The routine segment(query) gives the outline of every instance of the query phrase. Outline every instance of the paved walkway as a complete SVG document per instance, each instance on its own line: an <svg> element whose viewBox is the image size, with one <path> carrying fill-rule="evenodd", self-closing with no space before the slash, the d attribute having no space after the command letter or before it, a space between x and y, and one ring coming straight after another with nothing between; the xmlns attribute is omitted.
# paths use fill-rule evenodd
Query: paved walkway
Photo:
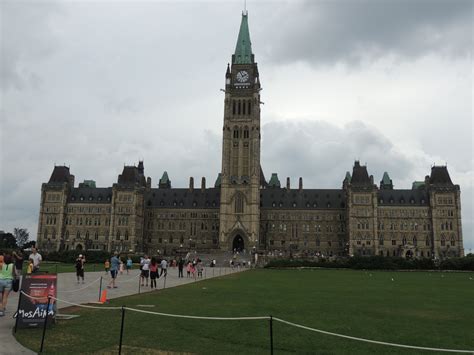
<svg viewBox="0 0 474 355"><path fill-rule="evenodd" d="M113 289L105 288L110 280L110 275L103 272L90 272L85 274L85 284L77 284L75 273L64 273L58 274L58 291L57 298L70 302L82 304L84 303L97 302L99 297L99 291L100 279L102 276L102 289L107 289L107 298L110 299L139 293L139 270L131 270L129 275L125 273L117 277L116 284L119 288ZM16 310L18 302L18 293L12 292L11 291L5 316L0 318L0 355L21 354L36 354L18 343L13 336L12 331L14 324L14 320L13 316ZM186 270L184 270L184 278L178 278L178 268L170 268L167 276L165 285L165 278L160 278L157 282L157 289L168 288L199 281L200 279L186 278ZM241 271L241 268L221 268L217 267L213 268L208 267L203 270L203 279L222 276ZM140 293L151 291L150 287L140 287ZM62 302L58 302L59 309L71 306Z"/></svg>

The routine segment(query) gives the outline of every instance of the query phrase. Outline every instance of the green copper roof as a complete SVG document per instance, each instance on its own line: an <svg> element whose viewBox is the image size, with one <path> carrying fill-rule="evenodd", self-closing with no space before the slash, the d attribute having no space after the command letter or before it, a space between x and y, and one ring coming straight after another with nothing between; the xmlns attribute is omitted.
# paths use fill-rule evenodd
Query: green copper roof
<svg viewBox="0 0 474 355"><path fill-rule="evenodd" d="M425 182L423 181L414 181L412 184L412 190L419 189L419 188L423 188L425 186Z"/></svg>
<svg viewBox="0 0 474 355"><path fill-rule="evenodd" d="M271 179L270 180L268 184L271 187L275 187L280 188L281 186L280 181L279 181L277 173L272 173Z"/></svg>
<svg viewBox="0 0 474 355"><path fill-rule="evenodd" d="M346 172L345 181L346 179L349 183L350 182L352 177L351 176L350 172L348 171Z"/></svg>
<svg viewBox="0 0 474 355"><path fill-rule="evenodd" d="M96 188L96 182L93 180L84 180L83 184L84 186L92 188Z"/></svg>
<svg viewBox="0 0 474 355"><path fill-rule="evenodd" d="M384 172L382 180L382 183L386 185L390 185L391 184L391 180L387 172Z"/></svg>
<svg viewBox="0 0 474 355"><path fill-rule="evenodd" d="M249 31L248 20L248 13L242 13L242 19L235 51L233 58L233 64L249 64L253 62L253 58Z"/></svg>
<svg viewBox="0 0 474 355"><path fill-rule="evenodd" d="M168 175L166 171L165 170L159 182L161 184L165 184L169 182L170 181Z"/></svg>
<svg viewBox="0 0 474 355"><path fill-rule="evenodd" d="M215 188L217 188L221 186L221 173L219 173L214 185Z"/></svg>

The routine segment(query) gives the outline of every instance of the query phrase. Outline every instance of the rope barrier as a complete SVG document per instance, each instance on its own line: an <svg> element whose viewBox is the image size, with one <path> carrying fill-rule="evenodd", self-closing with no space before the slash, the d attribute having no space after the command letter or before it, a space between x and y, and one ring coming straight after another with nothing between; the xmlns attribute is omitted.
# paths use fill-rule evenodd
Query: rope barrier
<svg viewBox="0 0 474 355"><path fill-rule="evenodd" d="M325 331L318 329L312 328L280 319L280 318L273 317L273 320L289 325L299 328L316 332L324 334L329 335L340 337L353 340L365 342L382 345L397 347L413 349L431 351L446 352L469 353L474 354L474 350L464 350L452 349L436 348L415 346L400 344L378 341L362 338L354 337L346 335Z"/></svg>
<svg viewBox="0 0 474 355"><path fill-rule="evenodd" d="M130 281L135 280L135 278L140 276L141 274L142 273L138 273L138 274L124 281L121 281L121 283L129 282Z"/></svg>
<svg viewBox="0 0 474 355"><path fill-rule="evenodd" d="M322 330L287 321L276 317L265 316L245 317L220 317L198 316L173 314L149 311L126 307L114 307L106 306L100 307L87 305L83 305L59 299L55 297L49 297L56 301L83 308L106 310L120 310L125 309L134 312L168 317L192 319L233 321L244 320L268 320L272 319L281 323L295 327L319 333L343 338L358 341L381 345L419 350L445 352L464 353L474 354L474 350L436 348L416 346L401 344L380 341L350 336L346 335ZM29 295L23 291L20 291L22 294L31 299L40 299L44 300L44 297L34 297Z"/></svg>
<svg viewBox="0 0 474 355"><path fill-rule="evenodd" d="M95 280L91 282L85 286L81 288L74 290L61 290L58 292L63 293L70 293L80 291L87 288L96 282L100 280L100 277Z"/></svg>
<svg viewBox="0 0 474 355"><path fill-rule="evenodd" d="M96 309L118 310L122 309L120 308L122 307L113 307L107 306L99 307L97 306L83 305L67 301L50 296L49 298L56 301L83 308ZM22 294L31 299L39 300L43 300L46 298L44 297L36 297L29 295L23 291L21 291Z"/></svg>
<svg viewBox="0 0 474 355"><path fill-rule="evenodd" d="M156 312L149 311L137 309L126 307L124 307L124 309L141 313L171 317L180 318L194 319L213 320L229 320L233 321L238 320L267 320L271 318L268 316L246 317L213 317L199 316L181 315Z"/></svg>

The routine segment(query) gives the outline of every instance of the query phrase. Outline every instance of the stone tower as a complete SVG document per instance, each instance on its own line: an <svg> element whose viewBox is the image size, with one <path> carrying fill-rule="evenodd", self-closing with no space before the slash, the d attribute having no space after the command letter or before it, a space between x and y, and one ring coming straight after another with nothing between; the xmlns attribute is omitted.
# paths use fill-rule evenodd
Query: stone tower
<svg viewBox="0 0 474 355"><path fill-rule="evenodd" d="M258 241L260 214L260 180L261 174L260 159L260 85L258 69L252 51L248 23L248 16L245 11L242 15L241 24L235 51L232 57L232 64L227 67L226 75L225 96L221 182L220 217L220 247L227 250L236 249L250 249L257 245Z"/></svg>

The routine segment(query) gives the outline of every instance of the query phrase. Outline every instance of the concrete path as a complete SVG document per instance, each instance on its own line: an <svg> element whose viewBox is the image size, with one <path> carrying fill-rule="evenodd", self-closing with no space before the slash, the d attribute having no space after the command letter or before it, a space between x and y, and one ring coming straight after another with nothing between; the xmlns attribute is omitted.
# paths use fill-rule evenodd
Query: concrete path
<svg viewBox="0 0 474 355"><path fill-rule="evenodd" d="M117 289L106 289L110 280L110 274L105 274L105 272L90 272L85 274L85 283L77 284L75 273L64 273L58 274L58 285L57 298L69 302L81 304L93 302L97 302L99 298L99 291L100 279L102 276L102 288L107 290L107 298L110 299L139 293L139 269L130 270L129 276L125 273L117 277L116 281ZM15 322L13 316L16 310L18 302L18 293L11 292L9 298L5 316L0 318L0 355L27 354L36 354L18 343L13 336L12 331ZM178 268L169 268L165 283L165 278L162 277L157 280L157 288L160 289L172 287L195 282L210 278L222 276L241 271L247 269L233 268L214 268L206 267L203 272L203 277L196 279L186 277L186 270L184 270L184 278L178 278ZM140 287L140 293L151 291L150 287ZM58 302L59 309L71 306L62 302Z"/></svg>

